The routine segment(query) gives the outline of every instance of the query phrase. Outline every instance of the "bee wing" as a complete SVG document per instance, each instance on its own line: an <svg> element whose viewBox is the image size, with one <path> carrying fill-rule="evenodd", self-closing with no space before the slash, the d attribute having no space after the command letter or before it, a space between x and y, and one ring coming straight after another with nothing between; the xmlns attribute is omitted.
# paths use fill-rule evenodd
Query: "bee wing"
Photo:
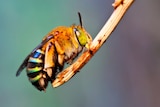
<svg viewBox="0 0 160 107"><path fill-rule="evenodd" d="M28 55L20 66L16 73L16 76L19 76L23 69L27 66L28 60L30 56L31 55L38 49L40 48L51 39L53 38L53 35L48 36L44 41L43 41L35 48L34 48L32 52Z"/></svg>

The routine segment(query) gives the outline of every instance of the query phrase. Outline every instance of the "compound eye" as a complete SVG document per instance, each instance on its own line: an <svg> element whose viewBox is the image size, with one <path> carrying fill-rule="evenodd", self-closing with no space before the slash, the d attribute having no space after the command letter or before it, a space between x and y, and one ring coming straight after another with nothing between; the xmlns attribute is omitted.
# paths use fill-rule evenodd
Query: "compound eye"
<svg viewBox="0 0 160 107"><path fill-rule="evenodd" d="M76 36L80 36L80 33L78 29L76 28L74 28L74 33L75 31Z"/></svg>

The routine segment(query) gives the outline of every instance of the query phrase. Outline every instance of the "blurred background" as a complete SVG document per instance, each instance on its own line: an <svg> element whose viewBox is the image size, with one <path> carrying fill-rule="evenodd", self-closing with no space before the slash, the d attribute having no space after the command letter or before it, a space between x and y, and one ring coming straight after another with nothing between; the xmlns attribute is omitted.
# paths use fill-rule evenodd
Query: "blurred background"
<svg viewBox="0 0 160 107"><path fill-rule="evenodd" d="M111 5L114 1L112 0L68 0L66 1L58 0L2 0L0 2L0 70L0 107L75 107L159 107L160 103L160 25L159 0L136 0L129 10L127 12L111 36L85 67L67 83L57 88L52 88L50 84L45 92L41 92L34 88L28 80L25 69L18 78L15 75L18 68L24 59L31 51L36 46L40 43L42 38L54 27L62 25L69 26L74 23L79 24L77 13L78 11L82 14L84 25L87 30L92 36L94 38L114 10Z"/></svg>

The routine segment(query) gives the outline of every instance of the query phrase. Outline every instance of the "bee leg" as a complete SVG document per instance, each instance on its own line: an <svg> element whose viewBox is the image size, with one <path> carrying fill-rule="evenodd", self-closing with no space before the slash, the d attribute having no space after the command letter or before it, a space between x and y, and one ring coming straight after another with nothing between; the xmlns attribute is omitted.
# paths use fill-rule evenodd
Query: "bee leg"
<svg viewBox="0 0 160 107"><path fill-rule="evenodd" d="M52 68L45 68L44 71L48 73L46 74L50 77L52 77Z"/></svg>
<svg viewBox="0 0 160 107"><path fill-rule="evenodd" d="M66 62L66 63L71 65L73 63L73 59L72 61L71 59Z"/></svg>
<svg viewBox="0 0 160 107"><path fill-rule="evenodd" d="M46 74L51 78L56 78L54 77L53 76L53 75L56 71L55 67L56 68L57 59L57 55L54 45L53 46L52 42L48 42L46 47L45 54L44 70L44 71L48 73Z"/></svg>
<svg viewBox="0 0 160 107"><path fill-rule="evenodd" d="M56 40L55 43L55 47L57 51L58 54L63 55L64 55L64 51L60 45Z"/></svg>
<svg viewBox="0 0 160 107"><path fill-rule="evenodd" d="M58 57L58 62L60 66L63 66L64 64L64 55L63 54L59 54Z"/></svg>

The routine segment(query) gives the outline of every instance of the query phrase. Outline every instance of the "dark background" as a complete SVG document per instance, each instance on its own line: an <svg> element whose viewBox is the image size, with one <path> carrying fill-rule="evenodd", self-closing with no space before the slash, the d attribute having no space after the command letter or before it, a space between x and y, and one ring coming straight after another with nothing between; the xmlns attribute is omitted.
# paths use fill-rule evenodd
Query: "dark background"
<svg viewBox="0 0 160 107"><path fill-rule="evenodd" d="M82 15L85 28L92 36L94 38L106 21L109 18L113 11L112 4L113 0L68 0L64 1L60 0L0 0L0 78L0 106L3 107L159 107L160 103L160 24L159 0L136 0L136 1L127 12L118 26L107 41L84 68L68 82L62 86L57 88L52 88L49 83L46 93L40 92L33 87L29 81L24 70L18 79L15 74L19 66L25 57L29 54L32 49L40 43L42 38L54 27L62 25L69 26L74 23L79 24L78 19L77 12L80 11Z"/></svg>

